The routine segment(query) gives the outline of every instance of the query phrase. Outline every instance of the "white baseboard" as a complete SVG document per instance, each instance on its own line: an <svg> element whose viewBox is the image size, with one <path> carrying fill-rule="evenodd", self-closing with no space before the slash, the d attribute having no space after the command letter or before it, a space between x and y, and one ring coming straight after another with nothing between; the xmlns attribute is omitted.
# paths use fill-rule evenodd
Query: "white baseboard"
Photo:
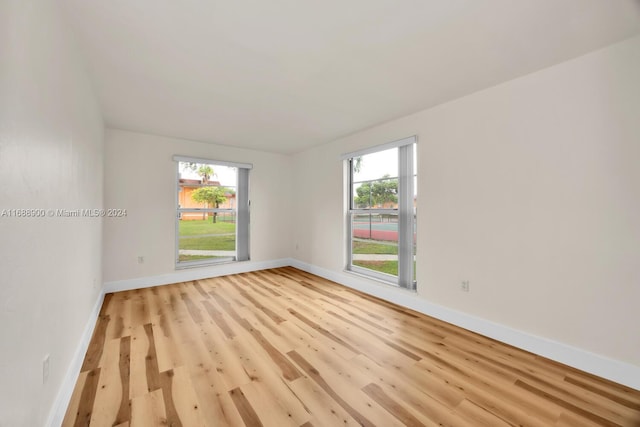
<svg viewBox="0 0 640 427"><path fill-rule="evenodd" d="M296 260L291 258L290 265L299 269L319 276L365 293L422 313L513 346L632 388L640 391L640 367L603 356L542 337L537 336L442 306L433 304L422 298L417 297L415 293L377 283L371 280L346 272L335 272Z"/></svg>
<svg viewBox="0 0 640 427"><path fill-rule="evenodd" d="M48 417L46 426L51 427L56 427L61 426L75 386L92 336L97 322L104 299L105 293L103 289L98 296L84 329L80 340L66 373Z"/></svg>
<svg viewBox="0 0 640 427"><path fill-rule="evenodd" d="M287 266L291 265L291 259L282 259L263 261L247 261L230 263L211 266L179 270L169 273L160 275L130 279L107 282L104 283L104 289L105 293L116 292L164 285L182 282L209 278L254 271Z"/></svg>

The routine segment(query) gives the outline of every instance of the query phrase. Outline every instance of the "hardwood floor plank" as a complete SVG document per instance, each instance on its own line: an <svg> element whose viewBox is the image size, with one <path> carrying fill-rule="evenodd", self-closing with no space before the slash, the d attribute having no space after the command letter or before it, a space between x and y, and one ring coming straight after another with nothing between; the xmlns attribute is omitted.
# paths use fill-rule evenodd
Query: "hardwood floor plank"
<svg viewBox="0 0 640 427"><path fill-rule="evenodd" d="M456 413L470 422L474 425L480 427L482 426L487 427L509 427L512 425L489 411L485 408L478 405L474 402L467 399L464 399L456 409Z"/></svg>
<svg viewBox="0 0 640 427"><path fill-rule="evenodd" d="M228 339L232 339L236 336L232 329L227 322L221 312L216 309L209 301L203 301L202 304L207 312Z"/></svg>
<svg viewBox="0 0 640 427"><path fill-rule="evenodd" d="M97 425L112 425L116 424L117 415L122 401L123 390L120 372L120 351L121 343L119 339L106 341L100 368L100 377L96 389L95 401L102 403L98 405L94 405L91 416L91 422Z"/></svg>
<svg viewBox="0 0 640 427"><path fill-rule="evenodd" d="M155 341L151 324L148 323L143 326L147 339L148 344L147 349L147 353L145 359L145 368L148 390L149 391L153 391L161 388L160 373L157 360Z"/></svg>
<svg viewBox="0 0 640 427"><path fill-rule="evenodd" d="M261 311L277 324L281 323L286 320L272 310L261 303L255 298L251 296L248 292L243 289L238 289L238 291L241 295L243 297L248 301L252 303L255 307Z"/></svg>
<svg viewBox="0 0 640 427"><path fill-rule="evenodd" d="M578 426L583 427L601 427L601 424L597 423L593 421L579 416L570 412L563 412L559 417L557 421L554 425L556 427L574 427ZM640 423L636 424L629 424L629 427L635 427L640 426Z"/></svg>
<svg viewBox="0 0 640 427"><path fill-rule="evenodd" d="M189 313L193 319L197 323L202 323L203 317L199 309L186 292L182 292L181 297L185 304L187 308Z"/></svg>
<svg viewBox="0 0 640 427"><path fill-rule="evenodd" d="M375 360L393 360L396 365L411 365L422 358L416 358L413 354L407 355L405 351L401 348L399 350L385 345L383 340L378 339L343 328L343 329L333 331L340 339L351 343L360 350L358 354L364 354Z"/></svg>
<svg viewBox="0 0 640 427"><path fill-rule="evenodd" d="M211 291L210 293L229 315L243 328L248 331L255 340L260 344L282 372L284 379L293 380L299 377L300 373L296 367L268 341L264 337L261 332L253 327L243 318L238 315L229 302L228 302L217 293L215 291Z"/></svg>
<svg viewBox="0 0 640 427"><path fill-rule="evenodd" d="M535 378L529 380L531 385L538 387L562 399L580 407L589 407L591 412L618 423L623 422L623 420L639 413L621 404L608 399L604 399L600 396L593 393L589 390L573 386L565 382L552 383L548 381Z"/></svg>
<svg viewBox="0 0 640 427"><path fill-rule="evenodd" d="M352 417L361 425L364 427L369 427L376 425L347 403L336 391L331 388L318 371L296 352L293 351L288 354L307 374L312 379L337 403Z"/></svg>
<svg viewBox="0 0 640 427"><path fill-rule="evenodd" d="M89 345L86 356L84 360L81 372L95 370L99 365L103 352L106 339L106 331L111 318L110 315L105 314L101 314L98 319L95 330Z"/></svg>
<svg viewBox="0 0 640 427"><path fill-rule="evenodd" d="M316 365L317 360L311 359L307 359L297 352L292 352L292 356L296 357L296 363L300 363L305 364L305 371L322 388L335 399L337 395L333 391L339 391L339 398L338 403L345 408L356 421L363 422L361 418L355 414L366 414L367 420L375 420L374 424L388 426L400 426L401 424L396 418L363 392L348 376L342 375L330 367L320 363Z"/></svg>
<svg viewBox="0 0 640 427"><path fill-rule="evenodd" d="M506 382L500 378L489 377L469 369L462 369L456 364L449 364L445 366L441 366L426 359L414 365L416 369L410 372L415 375L422 370L424 375L428 375L429 379L456 389L462 392L465 397L481 404L490 411L499 413L502 418L509 419L516 425L547 426L554 423L561 412L559 408L540 398L514 386L512 382Z"/></svg>
<svg viewBox="0 0 640 427"><path fill-rule="evenodd" d="M175 345L176 340L173 335L174 333L173 328L166 314L163 314L152 319L152 329L154 336L154 343L156 351L157 362L159 371L161 372L176 368L183 365L181 353L179 347Z"/></svg>
<svg viewBox="0 0 640 427"><path fill-rule="evenodd" d="M320 349L307 347L300 347L295 350L298 354L306 360L316 369L323 372L331 372L331 376L341 377L347 382L355 388L360 389L371 382L371 375L368 373L354 366L354 357L348 360L343 358L338 354L334 352L327 352Z"/></svg>
<svg viewBox="0 0 640 427"><path fill-rule="evenodd" d="M269 385L260 381L254 381L241 387L244 394L253 407L261 422L266 427L285 427L287 426L296 427L310 419L307 414L296 411L292 411L285 403L278 398L283 395L271 391Z"/></svg>
<svg viewBox="0 0 640 427"><path fill-rule="evenodd" d="M101 369L96 367L95 369L88 371L83 386L80 400L80 404L78 408L74 423L74 426L77 427L89 425L93 414L93 410Z"/></svg>
<svg viewBox="0 0 640 427"><path fill-rule="evenodd" d="M129 388L130 386L130 363L131 341L131 337L127 336L120 339L119 366L119 370L122 390L121 393L121 400L117 415L116 416L115 424L120 424L131 420L131 408Z"/></svg>
<svg viewBox="0 0 640 427"><path fill-rule="evenodd" d="M131 295L131 309L132 325L136 326L139 325L143 325L149 323L151 316L148 303L146 297L145 299L146 292L145 290L137 289L136 290L130 291Z"/></svg>
<svg viewBox="0 0 640 427"><path fill-rule="evenodd" d="M141 396L149 392L150 389L147 384L146 367L146 357L149 345L146 332L143 325L140 325L132 329L131 339L130 360L130 398Z"/></svg>
<svg viewBox="0 0 640 427"><path fill-rule="evenodd" d="M574 385L584 390L587 390L591 392L630 409L639 413L640 416L640 402L635 402L629 399L625 396L619 394L614 391L610 391L591 384L585 381L568 376L563 380L566 382Z"/></svg>
<svg viewBox="0 0 640 427"><path fill-rule="evenodd" d="M393 330L380 325L380 324L366 318L344 308L339 307L343 311L354 320L349 319L331 310L327 310L326 312L331 315L337 318L343 322L351 324L364 330L370 331L370 329L362 325L362 323L366 324L368 327L372 328L377 332L382 332L386 334L392 334Z"/></svg>
<svg viewBox="0 0 640 427"><path fill-rule="evenodd" d="M290 383L290 387L299 399L305 403L313 420L314 425L321 426L338 426L355 427L360 425L340 404L331 398L321 387L308 377L304 376Z"/></svg>
<svg viewBox="0 0 640 427"><path fill-rule="evenodd" d="M278 369L273 369L273 362L265 353L263 348L254 340L248 340L243 342L235 341L231 343L232 350L238 355L237 359L250 380L239 387L244 391L263 422L269 425L268 419L278 419L289 424L293 418L295 426L308 419L308 412L303 404L293 393L289 385L289 381L284 378ZM273 416L264 415L270 411L279 413ZM259 395L267 395L259 398ZM263 402L269 402L266 406ZM251 393L254 391L260 394Z"/></svg>
<svg viewBox="0 0 640 427"><path fill-rule="evenodd" d="M242 365L241 360L243 354L239 352L234 345L234 340L227 340L222 333L214 324L204 322L199 325L195 324L189 316L179 326L178 331L182 348L186 355L187 367L197 365L206 368L207 374L216 380L215 386L217 390L226 392L229 390L250 382L250 377ZM239 329L236 334L244 339L238 341L243 344L251 337L247 332Z"/></svg>
<svg viewBox="0 0 640 427"><path fill-rule="evenodd" d="M425 424L431 424L444 427L473 427L473 425L459 418L452 409L458 406L464 398L463 392L448 386L446 383L439 383L411 382L399 376L393 371L379 365L365 356L361 355L353 360L355 366L362 370L370 372L372 376L382 388L391 391L400 399L426 418Z"/></svg>
<svg viewBox="0 0 640 427"><path fill-rule="evenodd" d="M164 400L161 389L158 389L132 399L132 416L130 425L132 427L170 426L167 419L164 404Z"/></svg>
<svg viewBox="0 0 640 427"><path fill-rule="evenodd" d="M254 426L259 427L263 426L263 425L255 411L244 394L240 388L235 388L229 392L230 395L244 422L248 426Z"/></svg>
<svg viewBox="0 0 640 427"><path fill-rule="evenodd" d="M202 297L206 299L210 298L210 297L206 291L204 290L202 286L198 280L194 280L193 283L194 288L199 292Z"/></svg>
<svg viewBox="0 0 640 427"><path fill-rule="evenodd" d="M107 328L107 339L118 339L124 336L130 335L131 325L129 314L130 314L129 299L123 291L122 293L112 294L112 300L113 304L110 304L110 308L108 313L111 317L112 320Z"/></svg>
<svg viewBox="0 0 640 427"><path fill-rule="evenodd" d="M181 419L177 411L173 398L174 394L173 390L174 386L174 373L172 369L159 374L160 386L162 393L163 399L167 422L168 425L174 427L181 427L183 424Z"/></svg>
<svg viewBox="0 0 640 427"><path fill-rule="evenodd" d="M360 351L332 333L320 325L314 322L305 316L295 310L291 308L288 311L295 317L303 322L309 326L314 330L329 339L334 341L341 346L352 351L355 355L360 354Z"/></svg>
<svg viewBox="0 0 640 427"><path fill-rule="evenodd" d="M415 425L460 427L495 426L559 427L618 426L640 427L640 392L574 369L290 267L274 269L107 294L62 426L82 425L118 427L175 425L179 426L390 426Z"/></svg>
<svg viewBox="0 0 640 427"><path fill-rule="evenodd" d="M210 425L218 424L224 426L245 426L227 390L236 386L235 376L228 375L237 371L231 367L227 368L226 364L221 364L213 353L207 349L205 343L197 339L198 334L195 329L195 324L185 322L176 324L176 333L181 337L180 344L184 350L183 359L196 395L202 404L198 407L202 412L202 418ZM240 367L238 375L242 376L237 382L244 384L250 380L248 376ZM220 346L228 352L227 346ZM234 364L238 357L233 357Z"/></svg>
<svg viewBox="0 0 640 427"><path fill-rule="evenodd" d="M74 426L76 419L80 413L80 406L82 394L85 384L87 376L90 371L80 373L73 392L67 409L62 423L62 427Z"/></svg>
<svg viewBox="0 0 640 427"><path fill-rule="evenodd" d="M371 383L363 387L363 391L375 400L379 404L388 411L405 425L410 426L422 426L426 425L419 420L409 411L396 401L389 396L380 386L374 383Z"/></svg>
<svg viewBox="0 0 640 427"><path fill-rule="evenodd" d="M521 380L517 380L516 385L553 403L587 419L595 422L600 425L608 427L615 427L621 425L592 412L591 410L580 407L553 394L531 385Z"/></svg>
<svg viewBox="0 0 640 427"><path fill-rule="evenodd" d="M240 427L245 425L230 395L226 391L220 391L216 380L206 373L196 371L190 373L190 379L194 389L194 393L202 404L198 407L201 412L201 416L205 423L204 425L218 426L229 426Z"/></svg>
<svg viewBox="0 0 640 427"><path fill-rule="evenodd" d="M257 278L257 282L266 282L266 284L271 285L277 288L281 286L277 281L273 279L274 275L272 271L266 271L262 270L264 271L256 271L251 273L252 280L254 279L252 278ZM268 288L271 289L273 288Z"/></svg>

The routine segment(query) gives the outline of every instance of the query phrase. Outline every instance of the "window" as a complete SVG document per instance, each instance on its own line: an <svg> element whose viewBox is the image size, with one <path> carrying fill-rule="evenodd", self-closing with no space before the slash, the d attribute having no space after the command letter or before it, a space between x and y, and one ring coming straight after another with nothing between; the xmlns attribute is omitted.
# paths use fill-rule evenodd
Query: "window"
<svg viewBox="0 0 640 427"><path fill-rule="evenodd" d="M416 218L416 137L412 137L373 148L343 155L343 159L347 162L349 199L347 213L347 233L348 237L347 260L347 269L409 289L415 289Z"/></svg>
<svg viewBox="0 0 640 427"><path fill-rule="evenodd" d="M176 223L176 266L180 268L236 261L244 261L249 259L249 171L253 165L248 164L225 162L179 156L174 156L177 170Z"/></svg>

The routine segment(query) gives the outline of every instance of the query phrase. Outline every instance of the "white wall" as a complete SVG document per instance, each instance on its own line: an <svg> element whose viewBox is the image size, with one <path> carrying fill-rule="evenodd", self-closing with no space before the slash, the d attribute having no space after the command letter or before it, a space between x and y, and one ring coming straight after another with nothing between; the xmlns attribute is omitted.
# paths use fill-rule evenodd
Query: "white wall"
<svg viewBox="0 0 640 427"><path fill-rule="evenodd" d="M55 209L101 208L103 191L102 162L103 124L90 84L65 24L58 15L55 4L49 1L7 0L0 3L0 147L0 210L28 208ZM44 424L65 379L94 306L100 296L101 276L101 220L84 218L21 218L0 216L0 425L32 427ZM50 377L43 385L42 361L45 354L50 354Z"/></svg>
<svg viewBox="0 0 640 427"><path fill-rule="evenodd" d="M162 137L107 128L105 147L105 205L109 208L127 209L128 215L124 218L106 218L105 223L104 269L105 282L130 281L137 278L168 275L175 272L175 190L176 186L175 167L172 156L176 154L225 161L252 163L254 167L250 173L251 216L250 221L250 254L252 262L273 260L289 257L290 228L289 224L291 191L290 157L286 156L205 143ZM137 256L144 256L144 264L138 264Z"/></svg>
<svg viewBox="0 0 640 427"><path fill-rule="evenodd" d="M441 306L635 366L640 367L640 309L640 162L640 36L607 48L416 114L375 127L294 156L295 229L291 248L296 259L344 278L343 172L339 154L418 134L418 292L414 299ZM470 280L471 292L463 293L460 289L460 280Z"/></svg>

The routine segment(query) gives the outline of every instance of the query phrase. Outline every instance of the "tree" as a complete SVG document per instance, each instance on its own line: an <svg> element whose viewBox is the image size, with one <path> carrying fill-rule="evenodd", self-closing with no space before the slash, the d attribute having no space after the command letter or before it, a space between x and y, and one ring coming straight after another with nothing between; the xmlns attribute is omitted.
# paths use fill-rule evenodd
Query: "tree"
<svg viewBox="0 0 640 427"><path fill-rule="evenodd" d="M358 207L372 207L381 206L387 203L397 203L398 185L398 179L388 179L389 175L384 175L383 179L371 182L366 182L356 189L357 196L355 198L355 202Z"/></svg>
<svg viewBox="0 0 640 427"><path fill-rule="evenodd" d="M193 200L199 203L205 203L209 206L215 206L215 208L219 208L220 204L227 201L226 195L230 191L223 187L211 186L207 186L205 187L201 187L195 190L190 194ZM217 221L217 212L214 212L213 218L213 222L216 223Z"/></svg>
<svg viewBox="0 0 640 427"><path fill-rule="evenodd" d="M206 164L190 163L185 163L183 167L184 170L188 169L192 171L197 173L200 177L203 184L206 184L210 179L212 177L216 175L213 169L210 165Z"/></svg>
<svg viewBox="0 0 640 427"><path fill-rule="evenodd" d="M358 156L358 157L353 158L353 170L355 173L359 173L362 167L362 163L363 159L362 156Z"/></svg>
<svg viewBox="0 0 640 427"><path fill-rule="evenodd" d="M197 170L197 174L201 177L202 183L205 184L208 182L211 177L215 175L214 171L212 167L208 165L200 165Z"/></svg>

